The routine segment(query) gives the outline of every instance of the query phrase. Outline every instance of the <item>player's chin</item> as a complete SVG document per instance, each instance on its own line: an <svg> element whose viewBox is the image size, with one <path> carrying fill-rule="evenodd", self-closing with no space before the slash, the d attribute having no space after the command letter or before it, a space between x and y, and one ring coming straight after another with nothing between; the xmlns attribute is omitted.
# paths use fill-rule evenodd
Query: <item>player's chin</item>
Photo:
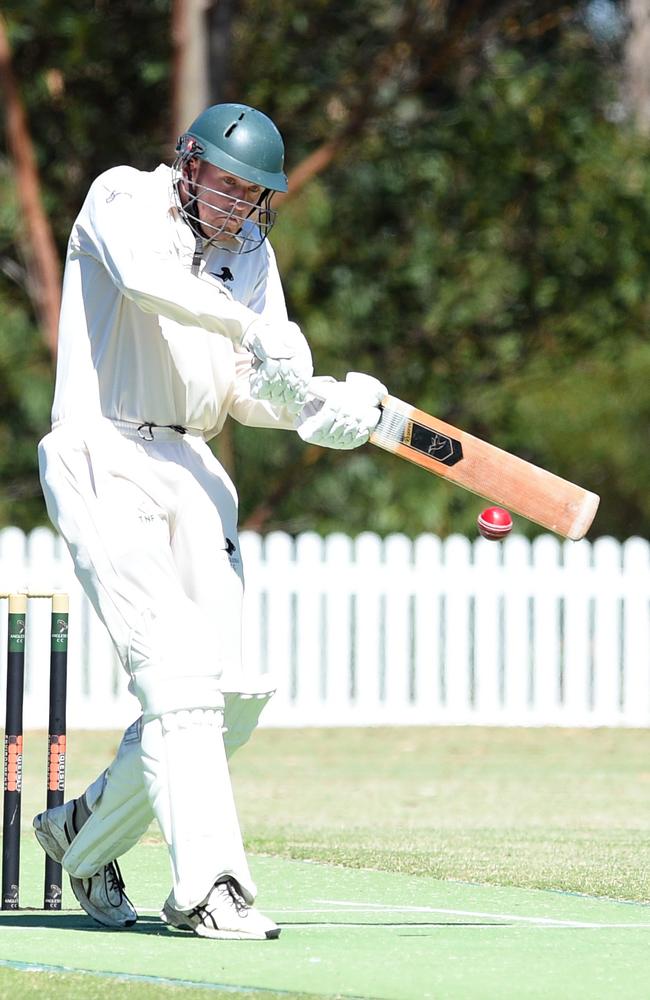
<svg viewBox="0 0 650 1000"><path fill-rule="evenodd" d="M228 249L239 248L241 242L234 233L232 234L225 232L221 232L214 237L211 242L214 246Z"/></svg>
<svg viewBox="0 0 650 1000"><path fill-rule="evenodd" d="M227 237L235 235L241 228L242 222L235 218L224 218L224 215L216 214L210 218L204 218L200 221L204 233L209 234L213 240L217 240L223 236Z"/></svg>
<svg viewBox="0 0 650 1000"><path fill-rule="evenodd" d="M210 228L214 233L213 240L226 240L236 238L241 231L244 222L236 219L229 219L225 221L221 220L214 223Z"/></svg>

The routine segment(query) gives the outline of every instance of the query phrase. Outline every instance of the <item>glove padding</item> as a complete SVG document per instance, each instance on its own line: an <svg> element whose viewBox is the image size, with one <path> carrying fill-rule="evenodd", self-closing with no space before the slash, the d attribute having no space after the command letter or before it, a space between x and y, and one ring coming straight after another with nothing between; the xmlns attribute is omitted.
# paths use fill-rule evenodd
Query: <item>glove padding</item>
<svg viewBox="0 0 650 1000"><path fill-rule="evenodd" d="M336 449L352 449L365 444L379 421L381 414L378 404L388 393L387 387L375 378L364 374L352 372L347 374L345 382L338 382L327 379L312 379L312 384L317 383L317 389L325 398L312 398L305 403L296 421L295 427L303 442Z"/></svg>
<svg viewBox="0 0 650 1000"><path fill-rule="evenodd" d="M246 332L242 345L254 355L254 371L249 381L252 398L268 401L277 405L295 404L304 400L307 384L313 373L311 352L304 336L297 325L292 322L271 327L261 321L253 324Z"/></svg>

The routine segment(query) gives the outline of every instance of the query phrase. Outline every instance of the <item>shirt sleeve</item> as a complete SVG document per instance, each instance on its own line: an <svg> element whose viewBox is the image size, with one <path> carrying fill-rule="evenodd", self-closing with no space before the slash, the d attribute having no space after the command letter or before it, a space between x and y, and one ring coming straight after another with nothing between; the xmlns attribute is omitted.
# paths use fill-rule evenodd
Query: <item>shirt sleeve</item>
<svg viewBox="0 0 650 1000"><path fill-rule="evenodd" d="M296 411L253 398L250 393L250 380L253 358L249 352L243 349L235 349L235 379L229 405L229 415L243 425L259 427L272 427L282 429L294 429ZM263 245L266 256L265 262L249 302L250 307L266 322L270 324L286 322L288 318L283 288L274 252L270 244L267 240Z"/></svg>
<svg viewBox="0 0 650 1000"><path fill-rule="evenodd" d="M161 215L159 207L153 206L138 171L128 167L119 167L102 174L92 185L72 234L72 245L77 252L90 255L101 263L120 292L145 312L158 314L185 326L198 327L225 336L238 346L252 323L259 322L259 314L235 301L217 280L207 275L195 276L163 245L155 246L155 234L161 230Z"/></svg>
<svg viewBox="0 0 650 1000"><path fill-rule="evenodd" d="M249 303L250 308L260 315L268 324L287 322L288 316L284 293L274 251L267 239L263 245L266 256L265 267L262 269Z"/></svg>

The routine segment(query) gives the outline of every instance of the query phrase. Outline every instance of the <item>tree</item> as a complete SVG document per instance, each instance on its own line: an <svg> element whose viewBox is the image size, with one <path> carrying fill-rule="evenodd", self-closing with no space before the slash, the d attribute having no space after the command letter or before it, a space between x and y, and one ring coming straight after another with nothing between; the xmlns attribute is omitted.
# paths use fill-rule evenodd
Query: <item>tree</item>
<svg viewBox="0 0 650 1000"><path fill-rule="evenodd" d="M620 535L648 531L649 510L642 472L645 436L633 414L643 402L631 395L632 359L646 336L645 264L648 234L647 146L610 116L618 92L620 53L602 49L573 6L534 4L413 4L402 22L402 5L359 2L343 12L328 6L312 16L284 7L276 13L255 81L244 83L251 55L243 25L267 18L266 4L254 3L241 10L237 68L249 98L278 118L300 165L308 147L330 150L329 137L354 117L354 125L327 164L283 209L276 242L293 309L315 346L319 369L339 375L352 366L388 379L392 391L457 424L606 495L596 529ZM271 455L240 429L237 440L244 497L263 496L248 470L272 467L280 484L287 465L299 480L273 511L266 506L267 526L405 530L472 530L478 501L378 454L323 455L305 476L302 454L291 439ZM604 442L585 399L597 400L604 384L618 397L617 426ZM630 474L624 499L620 492L618 436L625 431ZM369 99L363 85L368 65L386 66ZM559 448L559 434L539 431L557 425L574 429ZM630 503L630 479L641 483ZM363 119L350 111L363 105ZM396 50L395 30L404 31Z"/></svg>
<svg viewBox="0 0 650 1000"><path fill-rule="evenodd" d="M387 380L391 392L605 495L596 532L650 534L650 503L647 486L647 271L650 200L647 139L619 115L625 36L603 38L594 28L593 7L537 0L354 0L346 5L282 0L219 0L203 9L212 44L232 37L228 70L220 63L219 100L243 100L271 114L285 135L293 195L283 203L273 239L283 271L291 314L302 324L313 345L319 373L366 370ZM90 179L119 161L149 169L171 154L171 4L164 1L60 6L52 0L5 4L9 35L44 184L44 197L60 252ZM345 454L306 448L295 436L233 427L234 453L244 522L292 530L471 531L479 504L473 498L371 448ZM5 319L0 335L0 434L20 430L24 459L0 461L0 473L20 491L34 489L34 503L0 507L0 517L28 524L45 514L39 504L33 440L46 428L49 375L22 280L11 174L5 159L0 176L0 301ZM97 108L110 108L110 128L97 116Z"/></svg>
<svg viewBox="0 0 650 1000"><path fill-rule="evenodd" d="M32 183L28 193L34 206L35 174L40 173L43 203L57 249L48 252L50 262L63 255L70 227L94 174L122 161L148 168L161 157L171 130L168 70L170 54L168 3L163 0L86 4L76 0L64 6L51 0L10 1L2 5L8 42L13 53L14 109L17 97L24 106L30 131L22 130L23 165L25 161L25 141L33 145L35 163L16 168L14 131L5 129L4 149L0 152L0 311L0 523L28 527L47 520L37 470L36 442L48 431L52 389L52 321L45 320L38 291L47 288L52 302L52 281L47 278L47 264L36 274L32 258L49 240L30 223L18 194L25 182ZM43 343L39 326L48 326L48 347Z"/></svg>
<svg viewBox="0 0 650 1000"><path fill-rule="evenodd" d="M23 223L19 231L23 236L23 255L27 263L27 288L40 324L46 343L53 358L56 354L61 280L59 260L49 221L43 208L39 176L22 100L18 91L12 65L10 48L4 20L0 14L0 78L5 96L5 109L6 131Z"/></svg>

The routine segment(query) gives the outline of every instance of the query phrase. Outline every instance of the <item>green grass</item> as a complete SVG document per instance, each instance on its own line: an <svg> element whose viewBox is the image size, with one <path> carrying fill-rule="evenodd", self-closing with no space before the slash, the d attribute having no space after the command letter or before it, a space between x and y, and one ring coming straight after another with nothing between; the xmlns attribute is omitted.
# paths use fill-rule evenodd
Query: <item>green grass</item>
<svg viewBox="0 0 650 1000"><path fill-rule="evenodd" d="M459 728L260 730L232 762L233 780L246 844L251 853L337 864L349 869L372 869L497 886L550 889L635 901L650 901L650 730L487 729ZM117 1000L161 996L197 1000L207 992L191 985L126 980L50 970L26 971L0 967L0 999L37 996L49 1000ZM118 733L70 733L67 792L75 796L110 760L120 740ZM26 734L22 825L28 838L32 815L43 808L46 741L43 732ZM510 936L471 937L448 971L450 975L485 946L481 962L495 963L524 930ZM296 960L304 960L305 942L322 941L294 928L284 943ZM227 989L235 1000L280 1000L282 993L256 990ZM192 942L164 943L184 956L193 955ZM628 955L620 937L609 959ZM144 843L160 843L157 828L152 824ZM461 937L453 933L444 947L460 949ZM124 860L139 867L147 859L134 853ZM74 955L61 952L61 965L75 966ZM143 849L163 860L162 845ZM296 991L292 1000L314 1000L313 995ZM449 891L479 891L448 882ZM34 844L29 844L40 873L41 860ZM574 940L586 949L591 936ZM179 964L179 975L194 980L190 974ZM30 849L25 845L25 863L30 861ZM259 856L256 865L272 864ZM551 932L537 939L543 946ZM408 937L410 948L419 940ZM475 902L469 908L486 908Z"/></svg>
<svg viewBox="0 0 650 1000"><path fill-rule="evenodd" d="M251 850L272 854L476 882L562 890L641 901L650 899L647 871L650 867L650 731L642 730L487 729L466 727L350 730L260 731L232 762L242 824Z"/></svg>
<svg viewBox="0 0 650 1000"><path fill-rule="evenodd" d="M156 983L146 983L112 979L108 981L88 974L69 974L57 972L27 972L7 970L0 970L0 1000L110 1000L145 1000L160 1000L162 993L169 1000L204 1000L215 993L199 988ZM286 993L250 991L241 992L234 990L223 991L228 1000L286 1000ZM326 1000L321 994L317 999L313 994L291 993L291 1000Z"/></svg>
<svg viewBox="0 0 650 1000"><path fill-rule="evenodd" d="M650 730L596 729L598 730L453 728L420 728L261 730L232 760L232 773L244 835L249 850L267 854L491 884L563 890L640 901L650 901ZM75 795L110 759L120 739L115 733L70 734L68 792ZM43 734L27 734L23 820L27 826L34 811L43 808L45 743ZM147 837L158 838L154 825Z"/></svg>

